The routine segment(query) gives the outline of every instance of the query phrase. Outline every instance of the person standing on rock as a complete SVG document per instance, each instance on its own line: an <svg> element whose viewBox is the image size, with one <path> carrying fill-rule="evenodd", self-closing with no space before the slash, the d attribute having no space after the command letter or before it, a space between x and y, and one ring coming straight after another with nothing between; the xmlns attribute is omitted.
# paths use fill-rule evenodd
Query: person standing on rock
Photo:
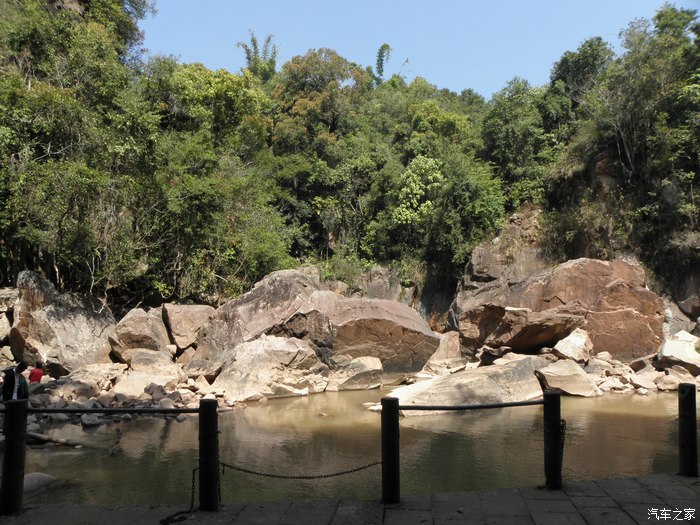
<svg viewBox="0 0 700 525"><path fill-rule="evenodd" d="M22 373L27 369L28 365L22 361L13 368L6 369L2 388L2 400L4 401L22 399L27 399L29 394L27 382Z"/></svg>
<svg viewBox="0 0 700 525"><path fill-rule="evenodd" d="M35 383L40 383L42 378L44 374L43 368L43 364L41 362L37 362L35 367L31 371L28 378L30 384Z"/></svg>

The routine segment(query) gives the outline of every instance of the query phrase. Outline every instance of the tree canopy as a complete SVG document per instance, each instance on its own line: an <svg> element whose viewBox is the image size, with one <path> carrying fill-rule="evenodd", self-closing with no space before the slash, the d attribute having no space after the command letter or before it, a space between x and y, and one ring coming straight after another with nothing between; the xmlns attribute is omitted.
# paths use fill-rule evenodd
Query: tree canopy
<svg viewBox="0 0 700 525"><path fill-rule="evenodd" d="M516 77L488 101L467 88L459 94L435 87L426 79L383 76L392 48L383 42L373 66L355 64L327 48L313 49L280 65L273 35L259 41L252 31L238 46L247 63L242 72L212 71L200 63L183 64L173 57L140 55L138 21L155 7L150 0L75 0L59 4L51 0L7 0L0 9L0 280L10 286L22 268L41 271L61 288L103 294L109 301L128 302L194 299L213 302L242 293L266 273L305 262L334 261L337 268L374 263L429 267L452 287L476 244L497 233L508 213L527 201L545 209L551 257L608 256L633 252L668 283L674 282L674 269L700 266L700 217L697 186L700 167L700 25L695 11L663 6L652 20L635 20L622 34L623 53L616 55L606 41L594 36L553 63L550 83L538 87Z"/></svg>

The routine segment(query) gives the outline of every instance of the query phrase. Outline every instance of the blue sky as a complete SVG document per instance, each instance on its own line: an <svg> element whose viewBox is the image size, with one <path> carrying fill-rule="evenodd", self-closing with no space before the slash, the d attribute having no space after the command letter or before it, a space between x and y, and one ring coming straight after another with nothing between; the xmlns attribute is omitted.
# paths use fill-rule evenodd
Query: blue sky
<svg viewBox="0 0 700 525"><path fill-rule="evenodd" d="M273 34L279 50L278 67L293 57L321 47L331 48L347 59L365 66L375 64L377 50L386 41L392 48L392 54L385 68L385 78L397 72L409 80L421 76L438 87L456 91L471 88L488 98L516 75L535 85L547 83L553 63L566 51L574 51L588 37L601 36L619 53L619 32L637 17L651 19L664 0L348 0L341 2L329 0L293 0L261 2L234 0L157 0L157 14L141 22L140 27L145 33L144 45L150 53L176 56L183 63L200 62L212 69L223 68L236 73L245 65L243 50L235 46L239 42L249 42L248 30L252 30L261 43L268 34ZM674 0L672 4L680 8L700 9L699 0Z"/></svg>

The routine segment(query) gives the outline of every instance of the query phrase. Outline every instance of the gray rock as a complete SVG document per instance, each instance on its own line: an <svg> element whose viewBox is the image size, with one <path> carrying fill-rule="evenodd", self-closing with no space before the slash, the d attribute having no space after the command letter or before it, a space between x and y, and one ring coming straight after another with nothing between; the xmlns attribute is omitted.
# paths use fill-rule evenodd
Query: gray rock
<svg viewBox="0 0 700 525"><path fill-rule="evenodd" d="M661 378L661 376L666 375L662 372L652 371L651 370L647 372L636 373L631 375L630 380L631 384L636 388L642 388L648 391L652 391L657 389L656 380Z"/></svg>
<svg viewBox="0 0 700 525"><path fill-rule="evenodd" d="M4 312L0 312L0 344L4 344L9 341L9 337L11 329L11 325L7 316Z"/></svg>
<svg viewBox="0 0 700 525"><path fill-rule="evenodd" d="M681 310L677 304L667 298L664 298L665 311L664 320L664 334L667 338L672 336L681 331L692 333L696 326L696 321Z"/></svg>
<svg viewBox="0 0 700 525"><path fill-rule="evenodd" d="M179 349L184 349L192 345L196 340L201 328L208 324L216 311L213 307L206 305L187 305L163 304L164 321L169 332L171 339Z"/></svg>
<svg viewBox="0 0 700 525"><path fill-rule="evenodd" d="M596 383L599 389L603 392L608 392L612 390L619 391L629 390L631 387L627 384L622 381L619 377L605 377L607 378L602 378L598 381Z"/></svg>
<svg viewBox="0 0 700 525"><path fill-rule="evenodd" d="M10 343L15 360L24 360L33 365L38 361L45 363L50 374L55 377L66 374L86 364L109 362L109 346L108 339L114 328L115 322L110 310L93 298L88 298L73 294L58 294L50 283L33 272L24 271L19 274L17 284L19 291L19 301L14 310L14 322L10 335Z"/></svg>
<svg viewBox="0 0 700 525"><path fill-rule="evenodd" d="M434 406L477 404L524 401L539 398L542 394L542 389L534 373L537 368L548 365L549 361L544 358L536 356L523 356L504 365L495 365L463 370L447 376L441 376L394 389L390 395L398 398L401 405L425 405ZM403 413L407 416L425 415L431 412L407 410Z"/></svg>
<svg viewBox="0 0 700 525"><path fill-rule="evenodd" d="M577 328L567 336L556 343L553 350L554 355L564 359L570 359L580 364L584 364L588 362L590 357L590 352L593 348L593 344L587 332L581 328Z"/></svg>
<svg viewBox="0 0 700 525"><path fill-rule="evenodd" d="M383 368L381 362L378 358L366 356L353 359L347 366L331 372L329 381L326 390L331 391L360 390L367 390L381 387L382 383Z"/></svg>
<svg viewBox="0 0 700 525"><path fill-rule="evenodd" d="M700 345L700 338L692 335L687 332L681 331L673 336L673 338L664 342L659 352L657 362L660 367L665 368L679 365L685 368L694 376L700 375L700 353L696 350Z"/></svg>
<svg viewBox="0 0 700 525"><path fill-rule="evenodd" d="M84 427L94 427L102 425L104 422L101 417L96 414L82 414L81 419L81 425Z"/></svg>
<svg viewBox="0 0 700 525"><path fill-rule="evenodd" d="M111 340L113 353L125 362L129 362L124 354L128 349L146 349L167 352L166 346L170 343L165 325L162 319L162 308L154 309L147 312L139 307L128 312L126 316L120 320L115 327L116 337Z"/></svg>
<svg viewBox="0 0 700 525"><path fill-rule="evenodd" d="M613 366L608 362L598 358L599 357L592 357L584 367L584 371L589 374L600 377L607 374L605 373L613 370Z"/></svg>
<svg viewBox="0 0 700 525"><path fill-rule="evenodd" d="M119 394L128 397L139 398L151 384L160 385L167 391L175 390L179 383L186 381L187 377L180 366L173 362L168 352L163 352L144 349L137 349L131 358L131 370L118 379L113 389L115 395Z"/></svg>
<svg viewBox="0 0 700 525"><path fill-rule="evenodd" d="M423 368L423 372L440 375L448 375L456 368L463 366L471 360L466 350L459 341L459 332L453 332L440 333L440 346L430 358Z"/></svg>
<svg viewBox="0 0 700 525"><path fill-rule="evenodd" d="M213 390L219 390L225 393L227 397L235 401L258 400L264 397L268 398L305 395L324 391L328 382L329 368L319 360L309 343L298 339L291 339L264 335L256 340L240 344L232 351L226 354L220 373L211 386Z"/></svg>
<svg viewBox="0 0 700 525"><path fill-rule="evenodd" d="M34 472L25 475L24 478L23 489L24 493L29 493L38 491L47 488L60 482L57 478L47 474L38 472Z"/></svg>
<svg viewBox="0 0 700 525"><path fill-rule="evenodd" d="M536 371L535 373L541 381L544 388L558 390L567 394L587 397L598 396L602 394L594 381L581 367L571 360L560 360Z"/></svg>

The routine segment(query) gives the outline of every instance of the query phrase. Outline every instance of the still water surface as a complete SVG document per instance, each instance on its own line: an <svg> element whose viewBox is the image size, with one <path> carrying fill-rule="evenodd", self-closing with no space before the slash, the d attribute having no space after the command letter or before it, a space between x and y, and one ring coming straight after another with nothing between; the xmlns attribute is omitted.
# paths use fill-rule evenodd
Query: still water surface
<svg viewBox="0 0 700 525"><path fill-rule="evenodd" d="M66 481L43 495L25 497L25 502L59 503L106 504L133 503L190 503L193 468L197 468L198 417L192 416L182 423L161 418L140 418L130 422L113 423L88 431L71 425L52 431L55 436L96 443L101 449L59 447L28 450L26 472L44 472ZM276 400L219 415L221 462L255 471L284 475L324 474L353 469L380 459L380 416L361 407L364 401L376 402L389 391L327 393L307 397ZM536 406L404 418L401 423L402 494L471 490L537 485L543 483L542 407ZM562 398L562 416L567 422L563 480L639 475L651 472L677 472L677 398L674 393L645 396L608 396L594 399ZM344 476L315 480L283 480L249 475L225 468L222 480L222 502L243 501L325 499L379 499L381 491L381 466ZM113 448L119 430L121 434L118 448Z"/></svg>

